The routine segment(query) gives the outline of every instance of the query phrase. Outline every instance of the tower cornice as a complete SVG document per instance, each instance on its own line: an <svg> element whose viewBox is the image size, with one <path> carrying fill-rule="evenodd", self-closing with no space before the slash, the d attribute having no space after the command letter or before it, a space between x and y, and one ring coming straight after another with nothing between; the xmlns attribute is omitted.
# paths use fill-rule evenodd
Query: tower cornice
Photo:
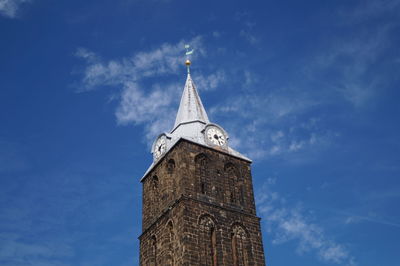
<svg viewBox="0 0 400 266"><path fill-rule="evenodd" d="M156 217L153 221L147 228L143 229L142 234L137 238L140 240L144 234L145 234L160 220L168 214L171 210L171 209L175 207L183 201L191 201L196 202L210 206L211 206L215 208L236 213L250 217L256 217L260 222L262 218L254 214L250 213L244 211L239 209L226 206L221 206L217 204L213 203L203 200L194 198L187 195L182 194L178 199L172 202L171 203L168 207L166 207L160 215Z"/></svg>

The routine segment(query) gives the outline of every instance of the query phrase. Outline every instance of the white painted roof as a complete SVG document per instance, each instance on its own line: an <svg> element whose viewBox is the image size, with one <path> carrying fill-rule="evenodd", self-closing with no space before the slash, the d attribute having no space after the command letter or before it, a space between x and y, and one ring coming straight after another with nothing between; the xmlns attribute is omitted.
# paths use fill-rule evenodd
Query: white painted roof
<svg viewBox="0 0 400 266"><path fill-rule="evenodd" d="M179 124L198 120L205 123L209 123L209 119L198 94L193 81L191 78L190 74L188 74L184 89L175 122L174 130Z"/></svg>
<svg viewBox="0 0 400 266"><path fill-rule="evenodd" d="M167 145L165 153L159 158L152 163L142 178L143 179L164 156L181 138L201 145L207 147L214 148L206 143L203 133L206 126L211 125L220 126L210 123L207 115L190 74L188 74L181 100L176 119L174 127L170 133L162 133L167 137L166 145ZM251 162L252 160L231 148L228 143L227 147L224 149L218 149L218 151L223 152L232 156Z"/></svg>

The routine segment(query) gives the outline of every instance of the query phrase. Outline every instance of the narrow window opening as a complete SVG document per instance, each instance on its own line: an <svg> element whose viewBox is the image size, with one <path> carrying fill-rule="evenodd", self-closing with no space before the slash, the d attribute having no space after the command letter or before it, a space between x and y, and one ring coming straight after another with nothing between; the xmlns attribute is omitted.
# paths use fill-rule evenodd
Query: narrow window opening
<svg viewBox="0 0 400 266"><path fill-rule="evenodd" d="M211 250L211 254L213 265L213 266L217 266L217 250L216 235L216 231L214 227L212 227L211 230L211 246L212 244Z"/></svg>
<svg viewBox="0 0 400 266"><path fill-rule="evenodd" d="M199 250L199 265L210 266L217 266L218 264L217 235L217 231L214 223L211 218L207 216L203 216L199 221L199 240L198 244Z"/></svg>
<svg viewBox="0 0 400 266"><path fill-rule="evenodd" d="M206 194L207 186L206 188L206 183L208 179L208 166L207 157L203 154L201 154L196 157L195 161L196 165L196 173L197 183L196 188L197 186L197 191L202 194Z"/></svg>
<svg viewBox="0 0 400 266"><path fill-rule="evenodd" d="M232 236L232 240L231 242L232 248L233 264L234 266L238 266L237 249L236 237L234 233L232 233L231 236Z"/></svg>
<svg viewBox="0 0 400 266"><path fill-rule="evenodd" d="M235 203L235 199L234 192L231 191L230 194L230 201L231 203Z"/></svg>
<svg viewBox="0 0 400 266"><path fill-rule="evenodd" d="M244 188L242 184L240 187L240 202L243 206L244 202Z"/></svg>
<svg viewBox="0 0 400 266"><path fill-rule="evenodd" d="M158 212L159 196L159 180L157 176L153 176L152 181L152 189L153 199L153 203L151 207L152 211L154 212L153 215L157 212Z"/></svg>
<svg viewBox="0 0 400 266"><path fill-rule="evenodd" d="M238 179L238 173L237 168L231 163L227 163L229 164L226 164L224 169L225 171L225 175L228 180L228 191L229 199L228 199L231 204L237 204L237 200L238 201L237 197L240 197L240 192L237 187Z"/></svg>
<svg viewBox="0 0 400 266"><path fill-rule="evenodd" d="M174 253L175 255L174 248L174 242L175 236L172 223L171 220L168 224L168 254L167 265L170 266L174 266Z"/></svg>
<svg viewBox="0 0 400 266"><path fill-rule="evenodd" d="M175 163L173 159L170 159L167 164L167 170L168 174L172 174L174 171L175 167Z"/></svg>
<svg viewBox="0 0 400 266"><path fill-rule="evenodd" d="M152 238L152 263L151 265L157 266L157 243L156 238L154 235Z"/></svg>
<svg viewBox="0 0 400 266"><path fill-rule="evenodd" d="M153 176L153 183L152 181L153 185L153 189L156 190L158 189L158 185L159 181L157 176Z"/></svg>
<svg viewBox="0 0 400 266"><path fill-rule="evenodd" d="M232 247L232 255L233 265L236 266L244 266L253 265L253 261L251 255L251 244L249 239L245 231L241 226L237 225L233 228L231 243Z"/></svg>

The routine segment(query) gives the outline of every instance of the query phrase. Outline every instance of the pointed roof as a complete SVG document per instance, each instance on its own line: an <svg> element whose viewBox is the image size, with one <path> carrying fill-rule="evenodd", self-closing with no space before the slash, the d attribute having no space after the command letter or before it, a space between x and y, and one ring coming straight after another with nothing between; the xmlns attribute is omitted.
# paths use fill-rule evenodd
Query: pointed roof
<svg viewBox="0 0 400 266"><path fill-rule="evenodd" d="M176 118L174 129L181 124L190 122L199 121L206 123L209 123L209 119L199 96L193 81L189 73L188 73L178 112Z"/></svg>
<svg viewBox="0 0 400 266"><path fill-rule="evenodd" d="M160 158L154 159L152 163L141 179L142 182L147 175L148 175L166 153L170 150L182 139L195 143L205 147L211 147L205 142L203 133L207 124L215 125L217 124L211 124L197 91L193 81L188 70L188 74L174 126L170 133L163 133L167 139L166 150ZM228 146L226 150L219 149L219 151L241 159L250 162L252 160ZM186 63L187 67L188 63Z"/></svg>

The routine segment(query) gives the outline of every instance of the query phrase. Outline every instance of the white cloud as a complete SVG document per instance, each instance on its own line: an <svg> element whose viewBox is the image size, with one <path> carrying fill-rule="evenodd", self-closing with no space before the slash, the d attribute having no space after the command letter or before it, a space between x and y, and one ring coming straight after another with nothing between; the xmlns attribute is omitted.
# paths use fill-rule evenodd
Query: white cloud
<svg viewBox="0 0 400 266"><path fill-rule="evenodd" d="M240 36L242 37L249 42L249 43L254 45L255 44L258 42L258 38L248 30L244 30L244 29L240 31Z"/></svg>
<svg viewBox="0 0 400 266"><path fill-rule="evenodd" d="M376 35L372 33L372 36L356 38L352 38L352 40L337 40L336 43L328 52L317 57L316 64L312 69L313 75L319 76L324 73L330 73L336 77L336 82L328 85L332 89L337 91L343 98L356 107L360 107L368 103L373 97L382 79L378 76L370 76L369 73L371 67L378 59L384 47L387 40L385 34L386 29L381 29L381 32Z"/></svg>
<svg viewBox="0 0 400 266"><path fill-rule="evenodd" d="M195 79L196 83L196 87L200 90L215 90L220 84L221 83L225 81L225 73L222 71L217 71L216 73L210 74L205 76L201 74L200 75L196 75Z"/></svg>
<svg viewBox="0 0 400 266"><path fill-rule="evenodd" d="M396 41L393 41L397 36L394 30L400 25L397 18L400 10L400 0L372 0L370 1L361 1L351 9L347 8L339 12L337 22L338 30L344 29L347 31L352 30L352 35L343 34L330 39L330 44L323 46L324 50L319 52L315 59L308 61L313 62L309 64L306 71L313 80L324 80L324 84L320 84L330 91L334 91L345 100L357 108L368 106L379 96L379 92L383 90L391 78L396 78L397 74L393 77L391 73L385 73L382 76L382 67L395 69L393 58L387 58L386 52L390 49L397 49L396 45ZM330 76L332 81L327 82L325 76ZM377 17L380 17L379 22L376 22Z"/></svg>
<svg viewBox="0 0 400 266"><path fill-rule="evenodd" d="M179 91L182 87L177 84L162 87L157 84L150 93L146 95L143 89L142 89L135 83L126 83L124 86L121 96L121 100L116 112L116 117L119 124L127 124L131 123L138 124L145 123L146 132L146 136L150 141L155 136L172 127L173 120L171 118L175 117L176 110L172 108L171 103L179 97Z"/></svg>
<svg viewBox="0 0 400 266"><path fill-rule="evenodd" d="M234 132L230 137L230 145L240 150L253 159L265 159L269 157L284 156L302 151L322 149L330 142L334 135L331 131L320 126L322 121L314 117L298 119L298 117L306 114L321 104L312 95L292 90L284 89L282 90L271 90L267 92L261 92L253 93L247 90L242 93L237 94L216 106L210 108L210 114L216 121L220 121L229 132ZM242 139L246 141L237 141Z"/></svg>
<svg viewBox="0 0 400 266"><path fill-rule="evenodd" d="M214 31L212 34L212 35L214 38L218 38L221 37L221 33L218 31Z"/></svg>
<svg viewBox="0 0 400 266"><path fill-rule="evenodd" d="M371 106L378 98L388 81L388 75L380 75L373 72L377 65L388 63L382 62L382 56L389 46L394 46L390 41L393 34L393 25L384 23L379 27L370 27L360 30L361 25L352 25L355 33L350 36L344 35L329 38L330 42L321 49L316 49L314 54L306 59L307 63L301 71L301 80L289 76L287 83L279 84L272 87L269 78L262 76L255 71L241 71L244 75L235 79L243 89L211 109L210 112L215 121L220 121L231 134L231 139L237 148L253 159L264 159L270 157L285 156L285 159L300 162L300 153L312 153L322 149L339 135L321 120L319 109L327 110L328 106L346 104L358 109ZM399 8L400 0L386 0L379 12L391 12L391 8ZM364 7L363 15L367 20L373 15L371 12L379 1L372 1ZM353 17L362 16L357 10L352 13L338 16L344 20L349 21L349 16ZM244 31L251 32L255 28L254 24L244 25ZM239 19L243 20L247 15L241 13ZM304 126L302 120L317 119L306 121L308 125ZM284 136L278 137L277 132L282 132ZM337 27L343 27L343 22L340 23ZM260 91L260 86L266 88Z"/></svg>
<svg viewBox="0 0 400 266"><path fill-rule="evenodd" d="M305 142L304 141L300 141L300 142L293 141L290 145L289 148L290 151L297 151L301 149L304 145Z"/></svg>
<svg viewBox="0 0 400 266"><path fill-rule="evenodd" d="M335 211L335 213L346 216L345 217L344 222L346 224L357 224L363 222L368 222L383 225L396 227L400 228L400 223L387 220L373 213L369 214L368 216L364 216L352 214L341 211Z"/></svg>
<svg viewBox="0 0 400 266"><path fill-rule="evenodd" d="M276 132L271 134L271 140L275 142L284 137L284 133L280 130Z"/></svg>
<svg viewBox="0 0 400 266"><path fill-rule="evenodd" d="M353 10L345 10L341 11L343 16L347 17L347 21L346 19L345 22L349 22L353 24L356 23L381 16L391 12L397 13L400 6L400 0L370 0L368 1L364 1L360 2L360 4L355 6Z"/></svg>
<svg viewBox="0 0 400 266"><path fill-rule="evenodd" d="M32 0L0 0L0 15L11 18L15 18L19 9L22 4L30 2Z"/></svg>
<svg viewBox="0 0 400 266"><path fill-rule="evenodd" d="M272 243L277 245L289 242L297 242L297 247L296 252L300 255L306 253L315 253L318 258L324 262L333 263L340 265L354 266L356 264L345 245L336 242L328 237L322 227L314 222L300 207L289 207L284 197L280 196L277 192L271 191L270 187L276 183L276 177L269 178L260 191L256 192L257 198L256 198L259 211L265 222L268 230L273 238Z"/></svg>
<svg viewBox="0 0 400 266"><path fill-rule="evenodd" d="M250 21L251 17L250 13L246 11L242 12L237 12L235 15L235 20L239 21L241 24L241 29L238 35L253 45L257 44L259 42L259 38L254 34L254 29L256 25L255 21Z"/></svg>
<svg viewBox="0 0 400 266"><path fill-rule="evenodd" d="M7 263L9 265L29 265L35 260L35 265L56 265L63 266L67 264L61 262L66 258L72 257L74 253L73 249L69 245L58 243L54 246L53 243L33 243L29 241L24 241L24 239L21 235L13 233L2 233L0 236L0 241L3 245L0 249L0 257L3 263Z"/></svg>
<svg viewBox="0 0 400 266"><path fill-rule="evenodd" d="M182 67L184 46L186 42L183 40L175 44L164 43L159 47L147 52L138 52L130 57L106 61L102 59L94 53L83 48L78 49L75 55L86 60L87 64L86 68L84 72L82 91L96 89L100 86L118 86L141 81L147 78L164 76L168 74L176 73ZM202 47L202 37L197 37L187 42L196 48L195 56L200 56L204 55L204 51Z"/></svg>
<svg viewBox="0 0 400 266"><path fill-rule="evenodd" d="M146 136L149 141L162 132L171 129L174 121L177 107L184 84L171 81L168 76L185 71L183 66L184 58L184 43L190 43L195 49L194 57L204 56L205 54L201 37L196 37L189 41L181 41L175 44L166 43L155 49L144 52L137 52L133 56L119 59L105 61L92 52L82 48L77 50L76 56L85 60L87 64L83 72L82 84L79 91L91 91L106 86L120 88L117 98L119 102L116 112L117 122L122 125L131 124L141 124L145 125ZM199 90L214 90L226 79L223 70L210 74L198 73L194 80Z"/></svg>
<svg viewBox="0 0 400 266"><path fill-rule="evenodd" d="M382 61L382 57L389 46L394 46L390 40L393 36L393 25L384 23L378 27L368 27L362 30L360 25L351 25L355 33L349 36L345 34L333 37L329 36L329 44L323 46L323 49L315 49L315 54L305 58L304 68L300 67L295 76L289 74L287 79L282 84L272 85L277 80L262 75L256 71L239 70L233 74L227 70L227 74L233 83L240 84L242 90L236 90L234 95L210 109L210 114L214 121L219 121L231 134L231 144L253 159L264 159L270 157L284 156L288 159L299 162L300 154L307 152L311 154L326 147L335 138L340 135L332 130L330 125L324 124L320 110L327 110L332 106L342 106L346 104L357 109L373 105L378 99L388 80L389 75L380 75L376 65L388 63ZM393 8L399 8L400 0L386 0L378 12L389 12ZM363 13L365 17L372 16L371 11L380 1L370 1L375 4L367 4ZM249 32L254 32L255 25L249 23L242 25L242 38ZM248 18L248 13L239 13L236 18L243 22ZM346 16L356 17L362 15L354 11ZM343 27L342 19L349 21L342 13L339 27ZM283 133L282 138L275 134L279 131ZM304 126L302 120L307 120L308 126ZM297 79L297 74L301 74L301 79ZM329 117L337 115L330 112ZM243 75L234 75L241 72ZM311 158L309 155L302 158ZM394 65L392 69L398 69Z"/></svg>
<svg viewBox="0 0 400 266"><path fill-rule="evenodd" d="M256 25L256 23L248 21L245 21L243 27L244 28L240 31L239 35L253 45L259 42L259 38L254 35L253 31Z"/></svg>
<svg viewBox="0 0 400 266"><path fill-rule="evenodd" d="M108 245L124 247L130 247L132 244L130 236L124 238L121 236L140 234L140 228L129 224L106 237L105 235L100 236L105 241L93 241L99 238L97 230L87 230L71 234L70 227L82 226L86 228L93 228L93 226L106 226L114 224L116 217L123 217L128 203L138 201L140 197L140 187L133 186L134 192L127 190L127 185L132 181L115 182L106 175L97 174L99 169L95 169L90 173L84 170L78 170L86 167L74 166L72 170L60 171L64 174L47 173L36 175L27 175L23 180L13 179L9 186L2 188L1 200L9 199L9 204L3 204L0 210L0 264L17 266L34 265L49 265L53 266L76 265L76 254L82 251L82 245L86 249L85 253L89 254L94 250L102 252L95 256L85 256L80 259L80 265L114 265L107 261L111 256L112 251L106 248ZM92 239L91 245L84 245L83 242L88 243L88 239ZM123 176L118 176L119 180L123 180ZM133 259L135 254L127 256ZM90 178L97 177L95 182ZM97 193L87 193L93 190Z"/></svg>
<svg viewBox="0 0 400 266"><path fill-rule="evenodd" d="M321 130L318 126L318 122L307 121L309 128L304 128L302 119L297 119L299 115L304 114L321 104L321 100L316 97L312 91L302 91L295 88L287 88L256 91L252 88L259 86L263 79L255 73L247 70L241 71L242 75L232 74L232 69L228 68L210 73L196 71L194 79L199 91L215 90L223 83L229 86L235 86L239 83L243 90L237 89L233 97L225 97L225 101L213 107L207 109L212 120L220 123L230 134L230 145L242 151L252 159L263 159L269 156L280 156L290 153L296 153L315 147L321 148L321 144L327 143L332 134L328 131ZM184 59L183 52L184 40L174 44L166 43L157 48L143 52L138 52L131 56L118 59L105 60L94 53L85 49L78 49L75 55L85 60L87 64L83 72L82 85L79 91L88 91L106 86L119 88L118 92L112 97L120 102L116 110L117 122L122 125L130 124L144 125L147 139L152 140L159 133L169 130L172 126L183 85L171 80L171 76L183 70L182 63ZM206 55L201 36L189 41L196 50L197 57ZM252 29L255 24L247 24L247 28Z"/></svg>

